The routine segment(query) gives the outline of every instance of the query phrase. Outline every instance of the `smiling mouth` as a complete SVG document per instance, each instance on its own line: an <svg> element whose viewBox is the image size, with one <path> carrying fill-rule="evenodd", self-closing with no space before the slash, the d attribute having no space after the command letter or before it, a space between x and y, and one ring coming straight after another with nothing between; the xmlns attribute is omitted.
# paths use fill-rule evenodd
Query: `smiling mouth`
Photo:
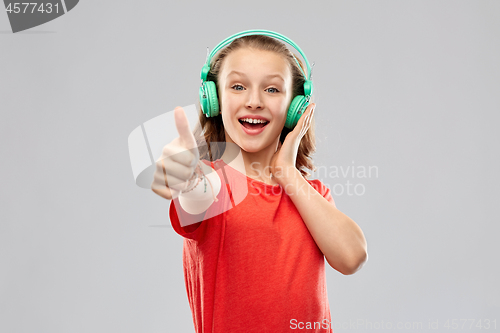
<svg viewBox="0 0 500 333"><path fill-rule="evenodd" d="M267 121L263 123L250 123L246 121L244 121L240 119L239 121L245 128L250 129L256 129L261 128L267 126L269 122Z"/></svg>

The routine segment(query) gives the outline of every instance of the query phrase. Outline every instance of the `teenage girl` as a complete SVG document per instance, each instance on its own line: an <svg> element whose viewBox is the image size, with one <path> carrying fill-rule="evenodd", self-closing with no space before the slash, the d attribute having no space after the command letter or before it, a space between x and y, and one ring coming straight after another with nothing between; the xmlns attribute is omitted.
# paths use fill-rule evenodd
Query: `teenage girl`
<svg viewBox="0 0 500 333"><path fill-rule="evenodd" d="M309 180L305 169L315 170L311 157L315 149L313 120L315 103L309 104L312 91L309 63L298 46L283 35L259 29L231 36L214 49L202 71L202 86L200 90L200 127L193 135L182 107L174 110L179 137L164 147L162 156L158 159L152 190L157 194L171 201L170 218L174 230L184 238L183 261L186 288L196 332L294 332L298 329L305 329L309 332L333 332L325 278L325 259L332 268L343 274L352 274L359 270L367 259L367 244L362 231L356 223L336 207L329 189L320 180ZM285 41L298 50L306 63L306 67L281 41ZM231 147L239 148L237 154Z"/></svg>

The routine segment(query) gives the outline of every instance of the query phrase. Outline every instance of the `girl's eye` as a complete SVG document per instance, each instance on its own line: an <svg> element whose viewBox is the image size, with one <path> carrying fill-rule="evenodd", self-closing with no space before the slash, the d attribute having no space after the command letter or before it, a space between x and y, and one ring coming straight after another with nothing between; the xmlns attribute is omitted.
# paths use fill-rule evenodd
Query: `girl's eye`
<svg viewBox="0 0 500 333"><path fill-rule="evenodd" d="M241 91L245 89L242 85L238 84L236 84L231 87L231 88L237 91ZM272 87L269 88L265 90L267 90L271 93L277 93L280 91L276 88Z"/></svg>
<svg viewBox="0 0 500 333"><path fill-rule="evenodd" d="M238 84L234 85L230 88L236 89L235 90L239 90L240 91L244 89L242 88L244 87ZM236 88L240 87L243 89L238 89Z"/></svg>

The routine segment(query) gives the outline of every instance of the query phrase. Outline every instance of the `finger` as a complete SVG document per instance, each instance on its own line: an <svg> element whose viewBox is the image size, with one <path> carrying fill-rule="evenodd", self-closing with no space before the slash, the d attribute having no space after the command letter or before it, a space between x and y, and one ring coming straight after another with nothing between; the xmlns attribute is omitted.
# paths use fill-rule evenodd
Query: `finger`
<svg viewBox="0 0 500 333"><path fill-rule="evenodd" d="M155 173L155 177L153 182L151 186L151 189L157 194L161 196L166 199L170 200L177 197L180 193L180 190L174 189L169 187L164 167L162 167L163 170ZM156 163L159 164L163 164L161 163Z"/></svg>
<svg viewBox="0 0 500 333"><path fill-rule="evenodd" d="M165 147L159 160L156 161L162 160L171 159L183 165L188 166L194 167L199 159L199 153L197 148L186 150L182 145L182 143L178 142L178 144L171 144ZM174 139L179 140L179 138Z"/></svg>
<svg viewBox="0 0 500 333"><path fill-rule="evenodd" d="M151 187L152 191L159 195L160 196L168 200L170 200L174 199L178 197L180 193L180 191L163 186L153 183Z"/></svg>
<svg viewBox="0 0 500 333"><path fill-rule="evenodd" d="M307 114L301 124L300 129L298 136L298 137L302 138L310 127L313 114L315 108L315 104L311 104L313 105L310 105L307 111Z"/></svg>
<svg viewBox="0 0 500 333"><path fill-rule="evenodd" d="M195 169L194 167L190 167L183 165L171 160L168 159L163 161L166 176L172 176L184 182L191 178L193 174Z"/></svg>
<svg viewBox="0 0 500 333"><path fill-rule="evenodd" d="M311 112L311 111L315 106L315 104L310 104L306 109L306 110L300 118L297 124L293 130L290 134L291 134L296 137L298 137L303 134L302 133L305 121L310 116Z"/></svg>
<svg viewBox="0 0 500 333"><path fill-rule="evenodd" d="M316 104L315 103L311 103L308 107L305 113L307 116L307 118L305 120L309 119L311 117L316 106Z"/></svg>
<svg viewBox="0 0 500 333"><path fill-rule="evenodd" d="M304 123L302 124L306 125L310 124L310 120L311 120L316 106L315 104L311 104L307 112L307 116L304 120Z"/></svg>
<svg viewBox="0 0 500 333"><path fill-rule="evenodd" d="M313 122L314 117L315 107L314 107L311 112L310 117L309 119L307 128L309 129L311 126Z"/></svg>
<svg viewBox="0 0 500 333"><path fill-rule="evenodd" d="M188 167L171 160L172 159L159 160L161 161L156 162L156 167L155 178L160 180L163 176L168 181L166 185L169 186L168 184L175 185L185 182L190 179L194 171L194 167Z"/></svg>
<svg viewBox="0 0 500 333"><path fill-rule="evenodd" d="M182 190L186 187L187 183L187 181L179 179L171 175L163 176L164 175L155 174L153 184L155 184L157 188L162 188L164 187L172 189L178 191Z"/></svg>
<svg viewBox="0 0 500 333"><path fill-rule="evenodd" d="M313 103L309 105L306 110L301 117L300 117L296 127L302 128L302 126L307 117L311 114L311 110L315 107L315 104Z"/></svg>
<svg viewBox="0 0 500 333"><path fill-rule="evenodd" d="M306 133L309 129L311 124L312 116L312 114L309 114L307 118L303 124L303 126L301 130L300 137L302 138Z"/></svg>
<svg viewBox="0 0 500 333"><path fill-rule="evenodd" d="M169 159L187 167L194 167L198 161L199 157L197 157L195 153L199 153L198 152L196 148L195 149L187 150L181 150L176 153L169 156Z"/></svg>
<svg viewBox="0 0 500 333"><path fill-rule="evenodd" d="M159 172L155 172L153 182L151 188L161 190L164 192L164 188L170 189L173 193L182 191L187 185L188 181L181 179L175 177L171 175L167 175L163 170Z"/></svg>
<svg viewBox="0 0 500 333"><path fill-rule="evenodd" d="M196 142L193 134L190 129L189 122L184 111L182 107L176 107L174 111L174 117L176 125L177 130L179 134L179 137L184 147L188 149L196 148Z"/></svg>

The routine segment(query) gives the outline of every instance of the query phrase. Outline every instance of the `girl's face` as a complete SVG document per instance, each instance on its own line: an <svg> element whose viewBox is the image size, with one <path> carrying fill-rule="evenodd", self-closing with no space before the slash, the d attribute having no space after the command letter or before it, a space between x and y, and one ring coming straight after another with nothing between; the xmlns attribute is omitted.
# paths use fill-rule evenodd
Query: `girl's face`
<svg viewBox="0 0 500 333"><path fill-rule="evenodd" d="M225 59L219 78L219 93L222 118L225 130L226 141L234 143L247 152L258 152L266 148L275 151L280 135L285 123L288 107L291 101L292 93L292 77L288 63L283 57L273 52L246 48L231 52ZM258 119L265 122L252 124L242 119L252 119L253 123Z"/></svg>

